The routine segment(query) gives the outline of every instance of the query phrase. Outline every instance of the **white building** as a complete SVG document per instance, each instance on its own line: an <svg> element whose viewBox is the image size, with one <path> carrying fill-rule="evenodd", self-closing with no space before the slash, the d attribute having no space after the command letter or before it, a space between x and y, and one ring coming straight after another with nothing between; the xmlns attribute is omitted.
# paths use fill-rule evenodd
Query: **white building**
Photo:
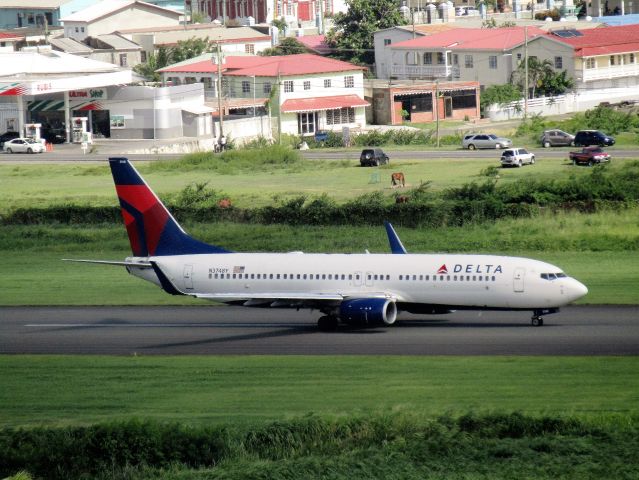
<svg viewBox="0 0 639 480"><path fill-rule="evenodd" d="M141 25L150 26L174 26L179 25L181 16L178 12L137 0L107 0L60 19L64 26L64 36L75 40L82 41L88 37L96 37L100 35L112 33L117 30L137 27Z"/></svg>

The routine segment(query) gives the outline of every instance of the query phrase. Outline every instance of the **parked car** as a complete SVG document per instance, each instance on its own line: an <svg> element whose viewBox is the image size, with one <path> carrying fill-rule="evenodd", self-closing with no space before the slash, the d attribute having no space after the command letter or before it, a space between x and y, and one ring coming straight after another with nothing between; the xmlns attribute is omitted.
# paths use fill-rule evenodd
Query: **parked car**
<svg viewBox="0 0 639 480"><path fill-rule="evenodd" d="M557 146L574 146L574 142L575 136L561 130L553 129L555 130L548 130L544 131L540 139L542 145L546 148Z"/></svg>
<svg viewBox="0 0 639 480"><path fill-rule="evenodd" d="M8 153L42 153L46 150L43 144L30 138L15 138L4 143L3 149Z"/></svg>
<svg viewBox="0 0 639 480"><path fill-rule="evenodd" d="M472 134L464 136L462 143L462 147L467 149L474 150L479 148L483 149L490 148L494 149L507 148L512 146L512 142L510 139L499 137L493 134Z"/></svg>
<svg viewBox="0 0 639 480"><path fill-rule="evenodd" d="M66 143L66 133L64 129L58 129L52 128L50 129L43 129L41 134L42 138L49 143L56 144Z"/></svg>
<svg viewBox="0 0 639 480"><path fill-rule="evenodd" d="M472 6L459 6L461 7L457 7L455 12L456 16L479 16L480 14L479 10Z"/></svg>
<svg viewBox="0 0 639 480"><path fill-rule="evenodd" d="M390 161L389 157L379 148L371 148L362 150L360 157L360 162L361 166L378 166L382 164L388 164Z"/></svg>
<svg viewBox="0 0 639 480"><path fill-rule="evenodd" d="M6 141L14 139L20 137L20 136L19 132L15 131L8 131L0 135L0 147L2 147Z"/></svg>
<svg viewBox="0 0 639 480"><path fill-rule="evenodd" d="M569 157L573 164L573 165L582 164L586 164L590 166L604 162L610 162L612 157L599 146L589 146L581 149L581 151L573 151L569 153Z"/></svg>
<svg viewBox="0 0 639 480"><path fill-rule="evenodd" d="M596 130L583 130L577 132L575 136L574 143L575 146L588 146L592 145L605 146L611 146L615 144L615 138L608 136L601 132Z"/></svg>
<svg viewBox="0 0 639 480"><path fill-rule="evenodd" d="M531 164L531 165L535 163L535 155L523 148L512 148L504 150L501 157L501 161L502 167L513 166L517 167L521 167L525 164Z"/></svg>

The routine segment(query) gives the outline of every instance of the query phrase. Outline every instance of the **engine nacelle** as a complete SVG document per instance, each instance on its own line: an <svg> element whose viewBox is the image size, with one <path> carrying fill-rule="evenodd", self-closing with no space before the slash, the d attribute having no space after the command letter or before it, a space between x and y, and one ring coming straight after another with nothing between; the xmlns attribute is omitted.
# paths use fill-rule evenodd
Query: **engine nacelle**
<svg viewBox="0 0 639 480"><path fill-rule="evenodd" d="M341 321L348 324L379 325L392 325L395 321L397 317L397 307L394 301L388 299L378 298L368 298L364 299L355 299L343 301L340 306L340 310L339 314Z"/></svg>

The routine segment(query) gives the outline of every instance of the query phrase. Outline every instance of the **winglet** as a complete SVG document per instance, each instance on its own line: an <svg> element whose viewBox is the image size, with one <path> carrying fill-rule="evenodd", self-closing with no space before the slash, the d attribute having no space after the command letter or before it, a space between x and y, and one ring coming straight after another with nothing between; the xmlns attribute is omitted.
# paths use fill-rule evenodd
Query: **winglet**
<svg viewBox="0 0 639 480"><path fill-rule="evenodd" d="M407 254L406 250L398 236L390 222L385 221L384 223L389 241L392 254Z"/></svg>

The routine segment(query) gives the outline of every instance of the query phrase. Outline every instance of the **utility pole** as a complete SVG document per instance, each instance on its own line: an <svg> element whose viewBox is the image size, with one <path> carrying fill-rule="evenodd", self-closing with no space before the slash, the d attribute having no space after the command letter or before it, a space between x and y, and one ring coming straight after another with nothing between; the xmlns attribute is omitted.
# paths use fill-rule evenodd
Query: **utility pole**
<svg viewBox="0 0 639 480"><path fill-rule="evenodd" d="M528 53L528 48L527 26L524 27L525 42L524 40L524 77L525 75L524 82L525 97L524 100L524 119L527 119L528 108L529 85L529 81L528 74L529 76Z"/></svg>
<svg viewBox="0 0 639 480"><path fill-rule="evenodd" d="M218 103L219 123L220 127L219 138L223 137L223 118L224 114L222 102L222 73L221 48L220 41L216 42L217 48L217 77Z"/></svg>
<svg viewBox="0 0 639 480"><path fill-rule="evenodd" d="M436 121L436 145L439 149L440 143L439 120L439 99L438 80L436 80L435 83L435 89Z"/></svg>
<svg viewBox="0 0 639 480"><path fill-rule="evenodd" d="M277 113L278 117L278 144L281 145L282 141L282 124L281 117L282 113L281 109L282 101L281 103L282 84L280 71L278 66L277 80L278 96L278 109Z"/></svg>

